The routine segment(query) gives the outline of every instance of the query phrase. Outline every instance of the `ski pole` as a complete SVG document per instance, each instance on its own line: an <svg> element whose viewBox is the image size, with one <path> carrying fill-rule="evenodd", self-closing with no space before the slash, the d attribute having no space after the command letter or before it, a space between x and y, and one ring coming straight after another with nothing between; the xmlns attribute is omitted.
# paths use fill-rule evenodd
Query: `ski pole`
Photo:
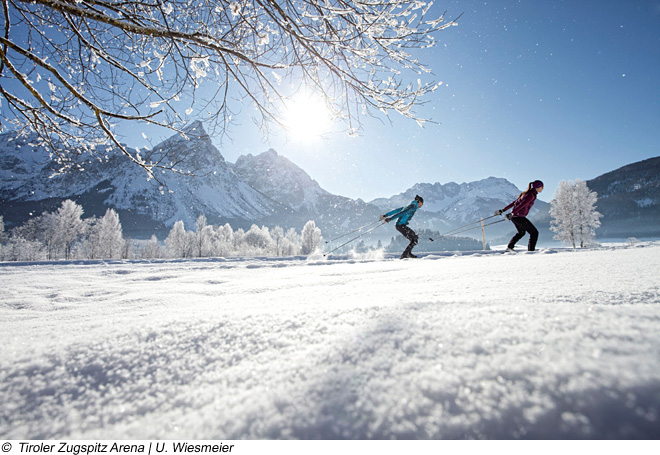
<svg viewBox="0 0 660 455"><path fill-rule="evenodd" d="M452 235L459 232L455 232L455 231L459 231L464 228L481 222L495 217L499 215L493 215L486 218L481 219L477 221L470 223L467 224L454 229L440 235L440 237L444 237ZM429 240L434 241L431 237ZM460 231L463 232L465 231Z"/></svg>
<svg viewBox="0 0 660 455"><path fill-rule="evenodd" d="M500 215L493 215L486 218L481 219L477 221L464 225L449 231L441 235L442 236L452 235L453 231L458 231L464 228L472 225L475 224L481 223L481 222L495 217Z"/></svg>
<svg viewBox="0 0 660 455"><path fill-rule="evenodd" d="M452 234L453 235L460 233L466 232L472 230L480 228L482 226L478 226L474 227L457 232ZM484 227L499 223L506 221L507 221L507 219L504 219L489 223L484 225Z"/></svg>
<svg viewBox="0 0 660 455"><path fill-rule="evenodd" d="M355 229L332 239L325 241L326 244L334 241L353 233L361 230L376 223L380 222L380 220L377 220L377 221L366 224L365 225Z"/></svg>
<svg viewBox="0 0 660 455"><path fill-rule="evenodd" d="M456 232L450 231L452 236L458 234L480 228L482 226L478 226L474 227ZM484 227L499 223L500 223L508 220L504 219L500 220L486 224L485 223ZM444 237L448 236L448 234L443 234L439 237ZM429 239L430 241L434 241L434 239L430 238ZM473 224L475 223L470 223ZM470 225L465 225L468 226Z"/></svg>
<svg viewBox="0 0 660 455"><path fill-rule="evenodd" d="M386 221L383 221L382 223L375 226L348 241L328 252L322 255L324 256L324 257L335 251L340 248L363 236L386 223Z"/></svg>

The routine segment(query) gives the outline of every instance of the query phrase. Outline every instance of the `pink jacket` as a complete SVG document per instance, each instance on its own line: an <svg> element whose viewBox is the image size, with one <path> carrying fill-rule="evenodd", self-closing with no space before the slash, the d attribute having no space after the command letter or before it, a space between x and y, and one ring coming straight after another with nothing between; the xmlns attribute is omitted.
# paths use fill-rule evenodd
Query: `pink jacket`
<svg viewBox="0 0 660 455"><path fill-rule="evenodd" d="M505 211L513 207L512 215L516 217L525 217L527 216L537 197L537 191L531 190L523 195L513 202L505 207L502 211Z"/></svg>

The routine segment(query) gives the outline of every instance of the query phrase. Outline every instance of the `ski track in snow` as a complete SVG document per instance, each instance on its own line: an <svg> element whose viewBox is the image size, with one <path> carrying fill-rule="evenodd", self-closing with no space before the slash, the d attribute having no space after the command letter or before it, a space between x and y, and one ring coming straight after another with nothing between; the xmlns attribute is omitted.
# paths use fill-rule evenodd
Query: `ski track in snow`
<svg viewBox="0 0 660 455"><path fill-rule="evenodd" d="M347 257L216 259L144 261L87 261L51 263L0 264L0 439L452 439L495 438L592 439L660 438L660 244L586 250L550 249L534 253L503 254L496 252L430 254L419 260Z"/></svg>

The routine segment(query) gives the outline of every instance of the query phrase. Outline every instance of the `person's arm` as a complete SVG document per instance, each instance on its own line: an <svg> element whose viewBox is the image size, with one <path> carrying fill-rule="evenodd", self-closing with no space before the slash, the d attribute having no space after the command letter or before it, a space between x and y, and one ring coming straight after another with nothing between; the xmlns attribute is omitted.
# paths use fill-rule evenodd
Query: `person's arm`
<svg viewBox="0 0 660 455"><path fill-rule="evenodd" d="M392 210L383 215L381 215L380 219L388 222L392 220L393 218L397 218L401 216L402 215L404 211L404 207L403 207Z"/></svg>
<svg viewBox="0 0 660 455"><path fill-rule="evenodd" d="M520 201L520 197L512 202L504 208L503 207L502 212L504 212L510 209L515 206L517 202Z"/></svg>
<svg viewBox="0 0 660 455"><path fill-rule="evenodd" d="M525 203L527 201L532 197L534 196L530 191L520 196L504 208L495 212L496 215L500 215L504 212L510 209L518 206Z"/></svg>
<svg viewBox="0 0 660 455"><path fill-rule="evenodd" d="M518 200L515 200L504 208L502 209L496 210L494 213L495 216L500 215L504 214L502 213L508 210L512 207L514 206L517 201Z"/></svg>
<svg viewBox="0 0 660 455"><path fill-rule="evenodd" d="M389 217L389 220L396 219L400 218L407 214L411 212L414 212L416 207L416 203L411 203L411 204L404 208L400 209L399 208L400 212L393 215L393 216Z"/></svg>

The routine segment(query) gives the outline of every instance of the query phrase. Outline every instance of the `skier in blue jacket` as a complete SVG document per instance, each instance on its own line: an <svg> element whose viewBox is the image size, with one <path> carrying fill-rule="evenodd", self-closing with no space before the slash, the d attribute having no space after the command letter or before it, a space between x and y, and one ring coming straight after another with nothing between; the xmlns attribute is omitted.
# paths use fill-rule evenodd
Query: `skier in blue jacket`
<svg viewBox="0 0 660 455"><path fill-rule="evenodd" d="M417 256L412 254L411 252L413 248L418 242L418 236L413 230L408 227L408 223L414 215L418 208L421 208L423 204L423 198L417 194L414 200L408 206L395 209L385 214L380 216L380 220L384 220L385 222L389 222L393 219L397 219L395 228L411 242L409 244L400 257L401 259L408 258L417 258Z"/></svg>

